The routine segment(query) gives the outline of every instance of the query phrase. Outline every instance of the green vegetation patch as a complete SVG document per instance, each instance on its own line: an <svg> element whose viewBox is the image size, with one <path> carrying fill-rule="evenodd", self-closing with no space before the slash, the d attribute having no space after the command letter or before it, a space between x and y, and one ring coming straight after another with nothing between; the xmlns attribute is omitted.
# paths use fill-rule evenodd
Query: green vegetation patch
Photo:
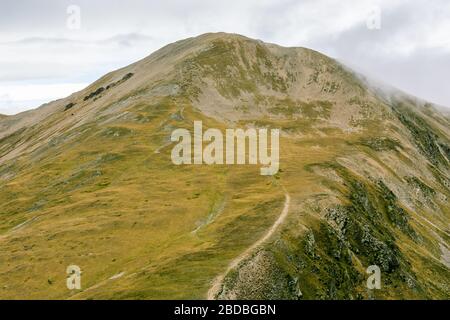
<svg viewBox="0 0 450 320"><path fill-rule="evenodd" d="M423 182L418 178L414 176L409 176L405 177L405 179L408 183L410 185L415 188L418 188L425 196L429 197L433 197L436 193L436 191L432 188Z"/></svg>
<svg viewBox="0 0 450 320"><path fill-rule="evenodd" d="M391 151L391 150L395 151L398 149L402 149L402 147L399 141L386 137L371 137L367 138L364 138L360 139L359 144L366 146L375 151Z"/></svg>
<svg viewBox="0 0 450 320"><path fill-rule="evenodd" d="M185 61L181 67L183 72L184 79L180 85L182 90L188 94L193 94L198 97L199 88L191 92L194 88L193 84L197 78L201 83L205 77L211 79L215 82L215 86L221 95L227 98L234 98L239 96L243 93L259 94L259 87L264 87L270 90L287 93L286 92L295 76L291 73L286 76L280 74L277 65L279 58L272 55L268 49L258 43L254 48L255 52L255 59L249 59L247 51L252 46L240 41L231 41L217 40L212 42L211 47L201 52L194 57Z"/></svg>
<svg viewBox="0 0 450 320"><path fill-rule="evenodd" d="M440 139L434 132L425 120L401 104L396 104L392 109L400 121L410 132L414 139L413 141L424 156L434 165L442 164L447 165L447 162L440 151L438 140Z"/></svg>
<svg viewBox="0 0 450 320"><path fill-rule="evenodd" d="M396 241L397 228L415 242L420 237L409 224L408 212L399 205L397 197L382 181L370 182L361 179L337 163L323 163L319 165L334 170L344 181L344 189L340 183L330 187L345 196L345 204L326 207L324 220L311 215L309 223L310 230L301 235L294 227L286 227L279 240L270 245L268 251L277 258L272 267L278 276L273 278L274 285L266 290L274 288L284 288L275 296L293 299L359 299L368 298L365 283L366 278L365 269L371 265L378 265L382 272L382 290L372 293L380 297L388 297L393 294L405 297L418 297L427 295L419 282L409 262ZM279 281L285 281L288 285L280 286Z"/></svg>

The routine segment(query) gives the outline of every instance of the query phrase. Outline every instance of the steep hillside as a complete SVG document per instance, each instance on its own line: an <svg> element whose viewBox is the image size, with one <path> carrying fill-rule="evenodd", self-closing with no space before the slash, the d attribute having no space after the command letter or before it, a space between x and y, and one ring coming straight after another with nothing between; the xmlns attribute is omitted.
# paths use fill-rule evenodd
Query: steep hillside
<svg viewBox="0 0 450 320"><path fill-rule="evenodd" d="M209 34L176 42L125 68L109 73L82 91L34 110L0 119L0 298L145 299L205 298L282 299L358 299L429 298L448 299L450 295L450 205L450 118L432 105L400 92L375 87L333 59L306 48L286 48L237 35ZM171 132L177 128L191 129L199 119L205 128L280 128L280 171L274 176L262 176L255 165L174 165L171 160ZM69 291L66 286L66 267L73 264L82 268L82 290ZM381 290L368 290L366 268L377 264L383 273Z"/></svg>

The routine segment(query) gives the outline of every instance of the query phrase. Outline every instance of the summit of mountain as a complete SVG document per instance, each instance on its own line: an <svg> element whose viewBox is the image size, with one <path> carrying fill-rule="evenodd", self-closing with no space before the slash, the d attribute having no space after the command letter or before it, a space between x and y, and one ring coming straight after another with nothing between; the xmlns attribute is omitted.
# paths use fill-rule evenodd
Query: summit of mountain
<svg viewBox="0 0 450 320"><path fill-rule="evenodd" d="M449 298L449 275L450 118L433 104L396 90L376 85L332 58L306 48L288 48L233 34L209 33L169 44L141 60L105 75L81 91L33 110L0 119L0 245L1 249L0 280L0 298L93 298L186 299L205 298L213 285L215 298L271 299ZM174 165L171 160L171 133L178 128L192 129L194 121L201 121L206 128L280 128L280 171L274 176L260 176L258 167L245 165ZM83 273L83 291L70 292L65 285L65 267L79 265ZM367 290L367 267L377 265L382 273L382 290Z"/></svg>

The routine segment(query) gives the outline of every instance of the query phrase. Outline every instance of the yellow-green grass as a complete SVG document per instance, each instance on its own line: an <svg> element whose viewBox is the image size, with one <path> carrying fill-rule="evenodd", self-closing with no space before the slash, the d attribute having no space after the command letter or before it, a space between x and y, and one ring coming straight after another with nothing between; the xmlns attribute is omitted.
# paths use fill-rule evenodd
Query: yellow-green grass
<svg viewBox="0 0 450 320"><path fill-rule="evenodd" d="M3 183L1 197L2 205L1 236L1 282L8 284L0 289L0 296L10 298L104 298L120 297L129 298L202 298L211 280L226 267L227 262L256 240L275 220L282 206L283 193L271 179L259 175L259 168L254 166L174 166L170 159L170 146L154 153L169 132L161 132L159 125L170 113L177 110L177 106L168 106L161 118L145 124L119 122L111 126L120 135L106 134L108 126L88 132L73 144L64 144L48 151L47 160L34 163L32 167L21 168L12 181ZM82 272L82 292L70 292L65 285L65 268L70 264L80 265ZM206 220L218 201L225 201L223 210L214 218L214 223L203 226L193 233ZM189 122L199 117L187 111L183 115L187 118L180 126L190 127ZM125 272L124 276L115 280L107 280L119 272ZM13 228L27 221L21 228ZM20 168L20 161L15 165Z"/></svg>

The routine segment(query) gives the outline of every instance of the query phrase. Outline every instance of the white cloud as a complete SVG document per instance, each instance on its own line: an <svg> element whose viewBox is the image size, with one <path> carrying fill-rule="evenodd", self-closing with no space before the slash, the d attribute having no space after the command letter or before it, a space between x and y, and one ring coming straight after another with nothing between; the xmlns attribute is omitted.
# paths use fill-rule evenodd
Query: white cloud
<svg viewBox="0 0 450 320"><path fill-rule="evenodd" d="M0 85L0 113L5 114L12 114L36 107L43 103L68 96L72 93L80 90L84 88L89 84L85 83L63 83L61 84L25 84L21 85L17 84L13 85Z"/></svg>
<svg viewBox="0 0 450 320"><path fill-rule="evenodd" d="M6 96L11 100L43 100L48 98L53 95L59 98L66 96L76 91L83 89L88 84L84 83L68 83L64 84L32 84L18 85L0 86L0 98Z"/></svg>

